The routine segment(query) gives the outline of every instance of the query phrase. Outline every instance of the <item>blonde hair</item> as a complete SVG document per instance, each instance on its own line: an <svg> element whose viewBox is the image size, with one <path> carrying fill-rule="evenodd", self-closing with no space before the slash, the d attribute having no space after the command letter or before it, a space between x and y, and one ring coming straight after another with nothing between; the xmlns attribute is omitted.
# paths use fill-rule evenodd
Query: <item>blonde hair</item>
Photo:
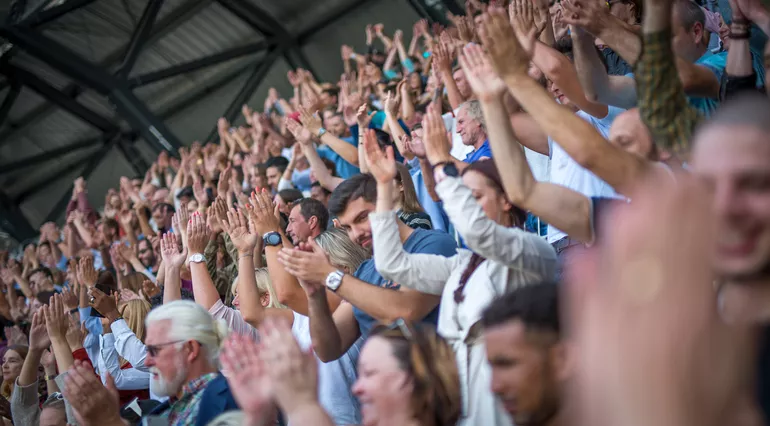
<svg viewBox="0 0 770 426"><path fill-rule="evenodd" d="M279 302L267 268L255 268L254 272L257 286L260 294L268 293L270 298L270 302L266 308L275 308L282 309L287 307ZM231 288L232 295L235 297L239 281L239 276L236 277Z"/></svg>
<svg viewBox="0 0 770 426"><path fill-rule="evenodd" d="M314 240L329 257L331 264L336 267L346 270L350 274L354 273L363 262L370 258L371 254L367 250L356 244L350 239L346 231L340 228L331 228L319 235Z"/></svg>
<svg viewBox="0 0 770 426"><path fill-rule="evenodd" d="M146 332L144 321L152 307L148 302L143 299L132 299L124 304L122 310L121 314L129 328L133 331L137 338L144 343Z"/></svg>

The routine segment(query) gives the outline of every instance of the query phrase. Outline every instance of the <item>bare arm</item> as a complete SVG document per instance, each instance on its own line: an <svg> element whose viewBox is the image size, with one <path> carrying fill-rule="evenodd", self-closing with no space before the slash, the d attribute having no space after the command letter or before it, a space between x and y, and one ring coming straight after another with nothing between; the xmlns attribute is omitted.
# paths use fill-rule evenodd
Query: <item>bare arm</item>
<svg viewBox="0 0 770 426"><path fill-rule="evenodd" d="M309 297L309 313L311 337L316 354L321 361L328 362L338 359L353 345L360 335L360 328L355 318L352 305L348 303L341 304L333 314L329 309L325 291L320 291Z"/></svg>
<svg viewBox="0 0 770 426"><path fill-rule="evenodd" d="M627 109L634 107L636 103L636 88L634 78L623 76L609 76L604 66L595 47L595 38L581 29L573 26L571 30L575 65L581 85L585 91L585 95L588 100Z"/></svg>

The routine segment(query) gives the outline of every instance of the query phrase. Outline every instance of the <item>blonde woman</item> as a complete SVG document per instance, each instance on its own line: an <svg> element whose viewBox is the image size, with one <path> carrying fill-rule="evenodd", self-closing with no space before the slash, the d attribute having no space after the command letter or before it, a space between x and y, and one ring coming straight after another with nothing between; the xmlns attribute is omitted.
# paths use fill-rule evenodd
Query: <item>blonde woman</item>
<svg viewBox="0 0 770 426"><path fill-rule="evenodd" d="M103 334L100 338L100 347L98 361L98 369L103 383L107 383L107 374L113 377L120 399L121 405L127 404L135 398L141 399L149 399L150 376L148 372L137 369L129 362L120 356L115 345L115 338L112 332L110 320L105 318L103 322ZM122 305L121 316L130 330L143 343L146 335L144 321L151 308L150 304L142 299L133 299Z"/></svg>
<svg viewBox="0 0 770 426"><path fill-rule="evenodd" d="M256 268L254 271L255 278L259 296L260 305L264 308L281 309L285 309L286 307L278 302L278 300L271 282L270 276L267 268ZM238 288L239 278L237 275L231 287L232 297L232 307L237 310L240 310L240 301L238 297Z"/></svg>

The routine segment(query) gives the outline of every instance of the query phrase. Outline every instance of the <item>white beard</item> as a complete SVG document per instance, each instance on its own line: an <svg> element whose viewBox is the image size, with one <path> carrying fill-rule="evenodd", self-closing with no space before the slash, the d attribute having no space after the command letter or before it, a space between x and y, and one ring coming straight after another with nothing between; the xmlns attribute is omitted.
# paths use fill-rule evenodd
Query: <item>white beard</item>
<svg viewBox="0 0 770 426"><path fill-rule="evenodd" d="M157 396L164 397L169 397L176 396L181 390L184 385L188 373L186 368L181 368L177 371L175 376L170 380L165 379L158 369L152 366L149 370L153 386L153 391Z"/></svg>

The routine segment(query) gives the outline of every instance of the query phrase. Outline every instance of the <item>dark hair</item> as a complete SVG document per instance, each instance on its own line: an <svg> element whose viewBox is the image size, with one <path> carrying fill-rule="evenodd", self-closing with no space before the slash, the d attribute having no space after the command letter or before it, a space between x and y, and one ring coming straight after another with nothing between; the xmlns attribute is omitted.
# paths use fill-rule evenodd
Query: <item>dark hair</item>
<svg viewBox="0 0 770 426"><path fill-rule="evenodd" d="M336 168L336 164L332 161L326 158L323 158L322 161L323 162L325 167L329 170L331 175L336 176L337 174Z"/></svg>
<svg viewBox="0 0 770 426"><path fill-rule="evenodd" d="M53 275L50 269L44 266L40 266L40 267L34 269L27 274L27 277L30 277L35 274L38 273L42 272L47 278L53 282Z"/></svg>
<svg viewBox="0 0 770 426"><path fill-rule="evenodd" d="M110 218L105 218L102 223L103 228L106 227L111 229L115 231L116 234L119 233L120 227L116 219Z"/></svg>
<svg viewBox="0 0 770 426"><path fill-rule="evenodd" d="M555 282L546 281L541 283L518 288L492 301L488 307L483 311L481 321L485 328L494 327L513 320L519 320L523 322L527 330L533 330L551 332L560 335L559 287Z"/></svg>
<svg viewBox="0 0 770 426"><path fill-rule="evenodd" d="M338 88L334 87L329 87L324 89L321 91L331 96L338 96L339 90Z"/></svg>
<svg viewBox="0 0 770 426"><path fill-rule="evenodd" d="M265 168L274 167L278 169L282 174L288 166L289 162L285 157L279 156L277 157L272 157L267 160L264 164Z"/></svg>
<svg viewBox="0 0 770 426"><path fill-rule="evenodd" d="M291 208L298 206L300 207L300 213L306 221L309 221L311 217L315 216L319 223L319 227L321 231L325 231L329 220L329 213L326 207L318 200L311 198L303 198L291 204Z"/></svg>
<svg viewBox="0 0 770 426"><path fill-rule="evenodd" d="M50 298L56 293L52 291L41 291L43 292L38 292L36 296L37 300L42 304L46 304L47 306L48 302L49 304Z"/></svg>
<svg viewBox="0 0 770 426"><path fill-rule="evenodd" d="M328 203L330 215L334 217L338 216L344 212L350 202L362 198L366 201L372 203L376 203L377 193L377 183L373 176L369 174L358 174L340 183L332 193Z"/></svg>
<svg viewBox="0 0 770 426"><path fill-rule="evenodd" d="M485 176L500 193L507 197L499 172L493 160L487 159L472 163L462 171L463 175L468 172L475 171ZM517 227L523 227L527 217L527 212L511 203L513 207L510 213L513 225Z"/></svg>
<svg viewBox="0 0 770 426"><path fill-rule="evenodd" d="M100 272L95 286L96 287L107 295L111 295L117 288L117 283L114 274L110 271L105 270Z"/></svg>
<svg viewBox="0 0 770 426"><path fill-rule="evenodd" d="M321 185L320 182L316 181L311 183L311 188L313 187L317 187L321 188L326 195L330 195L331 193L331 191L330 191Z"/></svg>
<svg viewBox="0 0 770 426"><path fill-rule="evenodd" d="M288 205L290 205L295 202L303 198L303 194L299 191L295 189L285 189L278 192L278 196Z"/></svg>
<svg viewBox="0 0 770 426"><path fill-rule="evenodd" d="M172 204L166 203L159 203L154 206L153 205L152 212L153 212L160 208L160 207L165 206L169 209L169 212L174 213L176 212L175 208Z"/></svg>
<svg viewBox="0 0 770 426"><path fill-rule="evenodd" d="M194 198L194 192L192 187L191 186L187 186L183 188L182 188L175 198L180 199L183 197Z"/></svg>
<svg viewBox="0 0 770 426"><path fill-rule="evenodd" d="M700 23L704 27L706 18L703 9L696 3L690 0L678 0L674 2L674 7L677 13L680 22L686 31L690 31L696 23Z"/></svg>
<svg viewBox="0 0 770 426"><path fill-rule="evenodd" d="M392 137L387 133L379 129L372 129L374 132L377 139L378 144L381 149L384 149L385 147L393 145Z"/></svg>

